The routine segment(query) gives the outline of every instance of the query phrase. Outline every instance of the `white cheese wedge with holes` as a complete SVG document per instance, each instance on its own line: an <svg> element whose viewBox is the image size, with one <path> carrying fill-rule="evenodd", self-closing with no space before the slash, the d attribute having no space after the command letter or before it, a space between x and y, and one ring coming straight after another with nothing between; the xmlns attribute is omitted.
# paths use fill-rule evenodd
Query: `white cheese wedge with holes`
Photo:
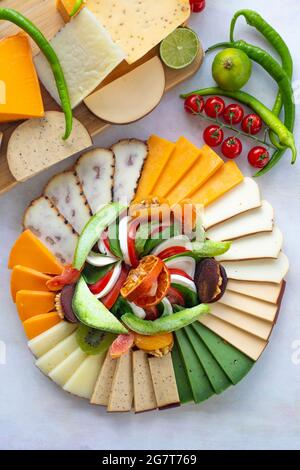
<svg viewBox="0 0 300 470"><path fill-rule="evenodd" d="M76 332L75 332L60 342L53 348L46 353L37 360L35 364L44 374L48 375L50 371L51 371L72 353L78 346L76 338Z"/></svg>
<svg viewBox="0 0 300 470"><path fill-rule="evenodd" d="M72 21L68 23L54 36L50 42L60 61L68 87L72 109L74 108L100 84L114 68L122 62L126 55L120 46L113 41L110 35L93 13L85 7ZM34 59L36 68L40 79L50 94L59 105L60 99L52 70L47 60L43 54L39 53Z"/></svg>
<svg viewBox="0 0 300 470"><path fill-rule="evenodd" d="M260 191L257 183L251 178L245 177L243 181L216 201L205 208L204 217L204 227L207 229L218 223L222 222L236 215L246 211L260 206L261 202Z"/></svg>
<svg viewBox="0 0 300 470"><path fill-rule="evenodd" d="M53 327L42 333L34 338L28 342L28 346L32 353L38 358L45 354L63 340L73 333L73 331L77 328L76 324L69 323L64 320Z"/></svg>

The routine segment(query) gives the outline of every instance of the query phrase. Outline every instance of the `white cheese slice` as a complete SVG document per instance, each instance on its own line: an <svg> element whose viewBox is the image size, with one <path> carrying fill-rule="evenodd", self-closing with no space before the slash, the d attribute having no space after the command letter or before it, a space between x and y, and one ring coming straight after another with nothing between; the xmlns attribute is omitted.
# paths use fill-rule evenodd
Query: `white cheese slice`
<svg viewBox="0 0 300 470"><path fill-rule="evenodd" d="M218 223L222 222L238 214L260 206L261 204L260 190L256 182L252 178L246 177L241 183L225 194L215 202L206 207L204 213L204 227L207 229Z"/></svg>
<svg viewBox="0 0 300 470"><path fill-rule="evenodd" d="M153 2L153 0L120 0L116 1L108 0L89 0L88 5L89 9L94 13L111 35L113 40L127 53L126 61L131 64L142 57L179 26L186 22L190 15L190 7L189 0L165 0L158 2Z"/></svg>
<svg viewBox="0 0 300 470"><path fill-rule="evenodd" d="M238 349L249 357L255 361L258 359L264 350L268 342L236 327L222 320L211 315L206 315L199 320L202 324L218 335L222 338L227 342Z"/></svg>
<svg viewBox="0 0 300 470"><path fill-rule="evenodd" d="M79 103L99 85L116 66L120 64L125 57L125 54L119 45L114 42L109 34L96 17L85 7L73 20L64 26L50 42L56 53L60 61L68 87L72 108L76 107ZM41 53L34 58L35 65L40 79L50 94L58 104L61 104L52 70L44 55Z"/></svg>
<svg viewBox="0 0 300 470"><path fill-rule="evenodd" d="M65 384L63 388L65 391L83 398L90 399L92 395L93 391L105 357L105 352L95 355L91 355L86 358L80 365L70 378Z"/></svg>
<svg viewBox="0 0 300 470"><path fill-rule="evenodd" d="M80 347L79 347L71 353L65 360L58 365L49 373L49 377L57 384L62 387L65 385L65 384L79 367L87 357Z"/></svg>
<svg viewBox="0 0 300 470"><path fill-rule="evenodd" d="M262 201L262 205L259 207L245 212L235 216L219 224L218 224L207 230L206 235L209 239L222 241L231 240L253 234L263 232L269 232L273 230L274 218L274 211L271 205L266 201Z"/></svg>
<svg viewBox="0 0 300 470"><path fill-rule="evenodd" d="M279 301L283 287L283 283L278 284L263 282L240 281L238 280L228 279L227 290L240 293L245 295L276 304Z"/></svg>
<svg viewBox="0 0 300 470"><path fill-rule="evenodd" d="M117 363L117 359L112 359L109 352L108 352L105 359L98 378L91 399L91 404L107 406L112 386L113 379Z"/></svg>
<svg viewBox="0 0 300 470"><path fill-rule="evenodd" d="M283 241L283 237L281 232L278 227L275 226L272 232L260 233L237 239L233 241L229 250L225 253L215 258L219 261L230 261L265 258L277 258L282 247Z"/></svg>
<svg viewBox="0 0 300 470"><path fill-rule="evenodd" d="M45 354L38 359L35 364L44 374L48 375L51 370L52 370L71 354L76 348L77 350L78 344L76 338L76 332L66 338Z"/></svg>
<svg viewBox="0 0 300 470"><path fill-rule="evenodd" d="M28 342L28 346L32 353L38 358L45 354L54 347L60 342L67 337L72 334L75 329L78 328L76 324L69 323L64 320L53 327L49 329L41 334L37 336Z"/></svg>
<svg viewBox="0 0 300 470"><path fill-rule="evenodd" d="M269 337L273 327L272 323L259 318L253 317L255 316L245 314L245 313L225 305L218 303L210 305L211 314L215 317L220 319L226 322L258 337L266 341Z"/></svg>
<svg viewBox="0 0 300 470"><path fill-rule="evenodd" d="M113 194L113 200L120 202L125 205L130 203L134 197L135 193L142 171L145 160L148 154L148 147L146 143L136 139L130 139L126 140L123 140L112 146L112 150L115 156L115 170Z"/></svg>
<svg viewBox="0 0 300 470"><path fill-rule="evenodd" d="M276 304L274 304L249 297L239 293L233 292L227 290L219 301L220 304L228 306L239 310L267 321L273 322L276 316L278 308Z"/></svg>
<svg viewBox="0 0 300 470"><path fill-rule="evenodd" d="M86 198L94 215L103 205L109 204L112 200L112 192L114 169L115 164L113 151L101 148L96 148L83 154L78 160L75 167L75 170L83 189Z"/></svg>
<svg viewBox="0 0 300 470"><path fill-rule="evenodd" d="M159 408L163 408L169 406L175 405L180 403L177 386L171 354L170 352L162 357L151 357L148 359L151 373L155 396L157 404Z"/></svg>
<svg viewBox="0 0 300 470"><path fill-rule="evenodd" d="M79 235L91 217L90 210L85 197L83 194L81 185L75 174L71 171L66 171L68 172L60 173L52 178L47 185L44 191L44 195L49 198L59 211Z"/></svg>
<svg viewBox="0 0 300 470"><path fill-rule="evenodd" d="M221 262L226 271L228 278L231 279L247 281L266 282L275 283L280 284L289 270L289 261L285 254L281 252L277 259L261 259L227 262Z"/></svg>
<svg viewBox="0 0 300 470"><path fill-rule="evenodd" d="M110 393L107 410L109 412L121 412L130 411L132 407L133 399L133 388L132 365L132 352L131 350L124 354L117 360L117 364L112 383L111 393Z"/></svg>
<svg viewBox="0 0 300 470"><path fill-rule="evenodd" d="M165 88L165 74L163 66L159 58L156 56L128 73L110 83L87 97L84 101L89 110L99 118L114 124L127 124L138 120L151 112L159 103L162 98Z"/></svg>
<svg viewBox="0 0 300 470"><path fill-rule="evenodd" d="M51 205L50 201L44 197L41 197L33 201L25 213L23 223L25 228L31 230L47 247L59 260L63 264L71 263L72 262L78 238L78 236L64 218L60 214L55 207Z"/></svg>

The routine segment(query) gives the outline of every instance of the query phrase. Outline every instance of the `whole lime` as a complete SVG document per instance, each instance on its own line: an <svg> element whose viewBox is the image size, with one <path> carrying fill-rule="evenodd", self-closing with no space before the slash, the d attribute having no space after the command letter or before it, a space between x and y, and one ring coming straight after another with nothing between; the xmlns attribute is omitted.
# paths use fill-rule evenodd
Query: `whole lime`
<svg viewBox="0 0 300 470"><path fill-rule="evenodd" d="M252 63L248 56L241 50L233 48L228 48L216 54L212 66L212 74L214 79L219 86L221 88L228 91L236 91L242 88L248 81L251 75L252 69Z"/></svg>

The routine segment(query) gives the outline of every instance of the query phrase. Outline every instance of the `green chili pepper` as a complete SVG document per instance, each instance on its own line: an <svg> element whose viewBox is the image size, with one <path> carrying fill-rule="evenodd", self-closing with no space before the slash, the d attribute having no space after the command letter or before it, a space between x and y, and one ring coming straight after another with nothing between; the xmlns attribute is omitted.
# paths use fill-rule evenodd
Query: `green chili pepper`
<svg viewBox="0 0 300 470"><path fill-rule="evenodd" d="M292 163L296 161L297 152L293 135L274 113L270 110L262 103L250 94L241 91L231 92L216 87L207 88L198 90L185 94L179 96L184 99L189 96L194 94L198 94L202 96L215 95L226 96L234 99L248 106L253 109L255 113L257 113L269 128L278 136L279 140L282 145L291 149L292 151Z"/></svg>
<svg viewBox="0 0 300 470"><path fill-rule="evenodd" d="M39 29L28 19L15 10L7 8L0 8L0 20L6 20L17 25L31 37L41 50L47 59L55 77L56 84L60 98L62 108L64 112L66 125L64 139L65 140L70 136L72 129L73 116L68 89L63 70L56 53L49 42Z"/></svg>
<svg viewBox="0 0 300 470"><path fill-rule="evenodd" d="M75 4L74 5L73 9L70 14L70 18L71 17L75 16L80 9L84 1L85 0L76 0Z"/></svg>

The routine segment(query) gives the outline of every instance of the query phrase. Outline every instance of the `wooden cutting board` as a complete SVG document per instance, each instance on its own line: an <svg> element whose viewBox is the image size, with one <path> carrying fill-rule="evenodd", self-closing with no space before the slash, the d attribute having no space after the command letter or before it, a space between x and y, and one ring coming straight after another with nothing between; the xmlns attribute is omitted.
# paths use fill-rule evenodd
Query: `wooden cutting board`
<svg viewBox="0 0 300 470"><path fill-rule="evenodd" d="M21 12L37 25L48 39L52 38L64 24L62 19L55 6L55 0L1 0L1 7L6 7L13 8ZM11 134L20 122L14 123L0 124L0 132L3 132L3 139L0 151L0 194L5 192L18 184L10 172L7 162L6 155L7 144ZM166 81L166 87L165 92L169 90L193 75L194 75L201 65L203 58L203 51L201 50L196 59L189 67L181 70L173 70L165 67ZM74 116L82 122L85 126L92 137L101 132L111 125L106 122L101 120L91 113L83 103L74 110ZM105 80L99 88L119 77L132 70L152 57L158 54L158 47L156 47L139 61L130 66L125 61L118 66ZM18 31L17 27L7 22L0 22L0 39L15 33ZM45 110L59 110L58 106L42 86L42 93L44 102ZM32 47L34 55L38 53L38 49L32 41Z"/></svg>

